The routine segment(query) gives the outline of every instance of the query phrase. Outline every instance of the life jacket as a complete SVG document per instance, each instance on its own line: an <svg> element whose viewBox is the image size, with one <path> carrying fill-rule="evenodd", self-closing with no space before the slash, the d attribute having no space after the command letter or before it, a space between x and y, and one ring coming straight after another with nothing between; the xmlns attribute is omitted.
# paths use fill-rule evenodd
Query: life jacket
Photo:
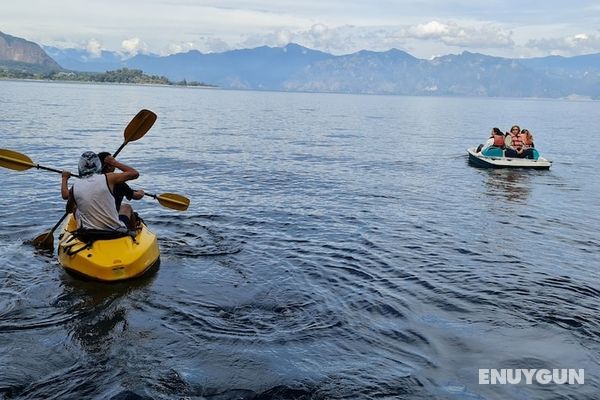
<svg viewBox="0 0 600 400"><path fill-rule="evenodd" d="M533 147L533 137L529 135L525 134L520 134L521 138L523 143L526 148L529 148Z"/></svg>
<svg viewBox="0 0 600 400"><path fill-rule="evenodd" d="M493 137L494 141L493 146L503 148L505 145L504 136L502 135L493 135Z"/></svg>
<svg viewBox="0 0 600 400"><path fill-rule="evenodd" d="M512 146L514 149L519 150L523 148L524 146L523 136L519 133L516 134L510 133Z"/></svg>

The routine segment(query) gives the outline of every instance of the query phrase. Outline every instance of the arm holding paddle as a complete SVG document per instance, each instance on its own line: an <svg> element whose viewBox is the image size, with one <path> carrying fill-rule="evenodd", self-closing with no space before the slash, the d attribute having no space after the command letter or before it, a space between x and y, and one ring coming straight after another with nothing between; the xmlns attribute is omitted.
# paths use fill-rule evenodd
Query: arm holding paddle
<svg viewBox="0 0 600 400"><path fill-rule="evenodd" d="M126 183L122 183L114 186L113 191L117 208L120 208L123 198L125 197L129 200L139 200L144 197L145 192L141 189L135 190L131 189ZM98 153L98 155L102 164L102 173L110 173L115 171L114 156L109 159L110 153L105 151Z"/></svg>
<svg viewBox="0 0 600 400"><path fill-rule="evenodd" d="M140 189L136 189L138 190L133 190L132 199L137 200L139 200L143 198L145 194L144 190Z"/></svg>
<svg viewBox="0 0 600 400"><path fill-rule="evenodd" d="M69 198L69 194L70 192L68 186L68 180L71 176L71 174L69 171L63 170L62 173L61 189L61 193L63 200L68 200Z"/></svg>
<svg viewBox="0 0 600 400"><path fill-rule="evenodd" d="M142 199L145 195L145 191L142 189L133 189L126 184L124 184L116 188L114 193L117 200L120 196L121 200L124 197L130 200L138 200Z"/></svg>
<svg viewBox="0 0 600 400"><path fill-rule="evenodd" d="M121 173L110 172L106 174L111 189L113 189L115 185L131 180L137 179L139 176L139 172L134 168L120 162L115 159L111 156L105 156L104 163L112 166L122 171Z"/></svg>
<svg viewBox="0 0 600 400"><path fill-rule="evenodd" d="M134 168L118 161L113 157L107 154L101 162L102 164L102 171L105 171L107 167L111 172L106 172L104 173L111 197L116 203L115 205L118 212L119 218L130 229L135 229L137 225L136 216L131 205L127 203L121 205L117 198L116 193L118 187L125 185L125 182L139 178L139 172ZM122 172L113 172L118 169Z"/></svg>

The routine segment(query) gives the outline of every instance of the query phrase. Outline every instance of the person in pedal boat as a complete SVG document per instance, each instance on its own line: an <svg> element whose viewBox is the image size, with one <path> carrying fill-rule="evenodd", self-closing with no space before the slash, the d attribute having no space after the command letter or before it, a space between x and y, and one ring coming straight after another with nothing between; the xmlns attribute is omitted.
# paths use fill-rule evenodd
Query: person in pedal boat
<svg viewBox="0 0 600 400"><path fill-rule="evenodd" d="M496 127L494 127L491 132L489 137L485 144L480 145L477 149L478 153L488 148L494 146L503 149L505 148L505 140L504 135L500 129Z"/></svg>
<svg viewBox="0 0 600 400"><path fill-rule="evenodd" d="M115 200L116 209L119 210L121 206L124 197L130 200L138 200L143 198L145 193L142 189L135 190L131 189L127 183L124 182L116 185L115 186L113 193ZM109 152L102 152L97 153L102 165L102 174L111 173L115 171L115 166L106 162L107 156L111 156Z"/></svg>
<svg viewBox="0 0 600 400"><path fill-rule="evenodd" d="M525 148L535 148L533 136L527 129L522 129L521 132L522 137Z"/></svg>
<svg viewBox="0 0 600 400"><path fill-rule="evenodd" d="M133 210L129 204L123 204L117 212L115 205L114 189L116 185L139 178L138 170L119 162L110 156L106 157L105 161L123 172L111 172L103 174L101 168L102 164L98 156L94 152L88 151L82 154L78 164L78 171L81 179L75 182L69 191L68 180L71 175L69 171L63 171L62 176L61 193L64 200L73 199L76 207L75 216L78 222L79 228L87 229L121 231L125 232L129 229L134 227L133 220Z"/></svg>
<svg viewBox="0 0 600 400"><path fill-rule="evenodd" d="M534 157L532 150L525 144L528 140L527 135L523 133L518 125L514 125L506 136L506 148L505 156L511 158L526 158L533 159Z"/></svg>

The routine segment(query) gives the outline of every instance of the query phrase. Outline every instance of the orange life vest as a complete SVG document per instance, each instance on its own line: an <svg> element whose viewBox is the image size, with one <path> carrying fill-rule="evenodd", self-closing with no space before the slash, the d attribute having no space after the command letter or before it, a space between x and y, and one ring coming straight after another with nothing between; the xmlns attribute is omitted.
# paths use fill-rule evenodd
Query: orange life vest
<svg viewBox="0 0 600 400"><path fill-rule="evenodd" d="M510 135L511 137L512 147L518 150L519 150L524 147L524 143L522 135L519 133L515 134L511 133Z"/></svg>
<svg viewBox="0 0 600 400"><path fill-rule="evenodd" d="M503 148L505 145L504 136L502 135L493 135L494 142L493 145L494 146Z"/></svg>
<svg viewBox="0 0 600 400"><path fill-rule="evenodd" d="M520 135L523 143L526 148L529 148L533 146L533 137L529 135L526 134L522 134Z"/></svg>

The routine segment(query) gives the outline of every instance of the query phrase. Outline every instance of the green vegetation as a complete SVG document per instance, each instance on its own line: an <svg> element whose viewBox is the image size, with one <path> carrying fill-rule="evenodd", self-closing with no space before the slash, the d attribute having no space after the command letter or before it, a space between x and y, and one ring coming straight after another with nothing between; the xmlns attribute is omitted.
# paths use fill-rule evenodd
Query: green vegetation
<svg viewBox="0 0 600 400"><path fill-rule="evenodd" d="M142 70L124 68L103 73L97 73L66 71L41 71L22 68L17 69L7 65L0 65L0 79L29 79L40 80L63 81L90 82L115 83L132 84L154 84L167 85L190 86L212 86L199 82L193 81L189 82L185 80L175 83L163 76L144 74Z"/></svg>
<svg viewBox="0 0 600 400"><path fill-rule="evenodd" d="M175 84L179 86L207 86L214 87L214 85L209 85L202 82L192 81L188 81L184 79L185 80L180 81L176 83Z"/></svg>

